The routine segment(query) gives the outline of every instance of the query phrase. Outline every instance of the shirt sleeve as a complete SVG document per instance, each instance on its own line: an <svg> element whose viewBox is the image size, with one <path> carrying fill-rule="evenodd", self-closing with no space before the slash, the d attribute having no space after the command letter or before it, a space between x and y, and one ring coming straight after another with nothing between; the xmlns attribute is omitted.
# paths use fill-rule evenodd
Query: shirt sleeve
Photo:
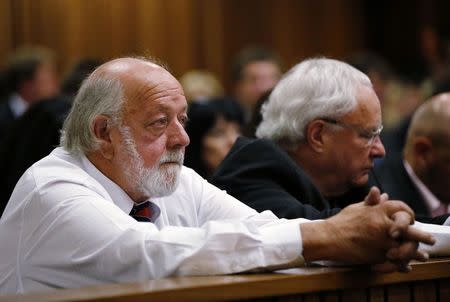
<svg viewBox="0 0 450 302"><path fill-rule="evenodd" d="M299 221L278 220L269 212L259 214L253 211L242 208L246 216L241 219L236 219L243 211L228 212L230 219L212 220L206 214L204 224L200 227L186 227L168 226L159 230L154 224L137 222L100 194L85 186L75 183L61 182L42 187L31 202L22 211L23 225L19 258L21 272L24 282L38 282L53 287L74 287L109 282L126 282L165 277L173 275L207 275L235 273L263 268L276 268L303 263ZM233 199L231 203L239 208L238 202ZM212 215L219 219L221 215Z"/></svg>

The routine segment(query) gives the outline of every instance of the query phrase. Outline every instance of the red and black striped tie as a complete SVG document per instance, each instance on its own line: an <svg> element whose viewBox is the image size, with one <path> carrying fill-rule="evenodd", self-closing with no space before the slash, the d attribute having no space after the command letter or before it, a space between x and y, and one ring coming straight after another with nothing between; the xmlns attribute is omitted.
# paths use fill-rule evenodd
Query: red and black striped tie
<svg viewBox="0 0 450 302"><path fill-rule="evenodd" d="M158 218L160 214L160 210L158 206L155 204L149 201L145 201L143 202L138 204L134 204L134 205L130 213L130 217L131 216L138 221L145 222L154 222Z"/></svg>

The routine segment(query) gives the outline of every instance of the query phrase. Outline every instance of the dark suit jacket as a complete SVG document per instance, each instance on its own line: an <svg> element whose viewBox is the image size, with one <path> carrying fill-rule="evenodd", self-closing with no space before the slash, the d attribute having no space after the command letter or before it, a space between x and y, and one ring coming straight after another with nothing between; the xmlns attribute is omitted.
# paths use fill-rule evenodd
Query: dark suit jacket
<svg viewBox="0 0 450 302"><path fill-rule="evenodd" d="M450 216L448 215L439 216L434 218L429 218L431 213L430 213L422 196L408 174L403 164L403 159L402 154L397 152L389 155L378 165L374 169L370 178L370 183L379 187L381 191L389 194L390 199L394 199L401 200L408 204L415 212L417 220L424 222L436 223L441 224Z"/></svg>
<svg viewBox="0 0 450 302"><path fill-rule="evenodd" d="M341 196L336 197L331 200L326 200L312 182L307 174L290 158L288 154L271 141L260 139L250 139L241 137L236 142L224 160L213 175L210 181L215 185L223 189L244 203L260 212L266 210L270 210L281 218L305 218L313 220L326 218L338 213L340 209L352 203L362 201L369 191L370 185L354 189ZM418 220L423 222L441 224L446 221L447 215L436 218L417 216Z"/></svg>
<svg viewBox="0 0 450 302"><path fill-rule="evenodd" d="M0 146L0 171L2 171L2 177L0 183L0 216L17 182L25 170L35 162L49 154L59 143L60 131L65 117L71 106L69 99L61 97L56 97L50 99L44 100L31 106L21 117L13 122L8 133L5 138L5 143Z"/></svg>
<svg viewBox="0 0 450 302"><path fill-rule="evenodd" d="M288 218L297 218L320 219L329 217L337 213L340 209L331 209L327 200L325 200L306 174L283 150L270 141L259 139L250 139L241 137L236 142L211 179L213 184L223 189L244 203L260 212L269 209L279 217Z"/></svg>
<svg viewBox="0 0 450 302"><path fill-rule="evenodd" d="M0 148L4 143L5 138L9 132L11 124L14 122L15 118L11 109L8 102L8 98L3 99L5 100L1 100L0 105Z"/></svg>
<svg viewBox="0 0 450 302"><path fill-rule="evenodd" d="M379 187L384 192L388 193L391 199L396 199L401 200L408 204L415 212L416 214L427 215L431 214L428 210L422 196L410 178L404 167L401 153L395 153L385 158L379 165L374 168L371 182Z"/></svg>

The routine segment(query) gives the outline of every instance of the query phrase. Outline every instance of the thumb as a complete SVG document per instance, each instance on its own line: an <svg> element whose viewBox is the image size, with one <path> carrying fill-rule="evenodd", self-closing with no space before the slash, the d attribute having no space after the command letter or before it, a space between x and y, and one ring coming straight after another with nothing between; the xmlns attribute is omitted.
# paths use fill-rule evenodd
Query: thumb
<svg viewBox="0 0 450 302"><path fill-rule="evenodd" d="M377 187L373 186L367 195L364 200L366 205L375 205L379 204L380 200L380 195L381 197L380 191Z"/></svg>

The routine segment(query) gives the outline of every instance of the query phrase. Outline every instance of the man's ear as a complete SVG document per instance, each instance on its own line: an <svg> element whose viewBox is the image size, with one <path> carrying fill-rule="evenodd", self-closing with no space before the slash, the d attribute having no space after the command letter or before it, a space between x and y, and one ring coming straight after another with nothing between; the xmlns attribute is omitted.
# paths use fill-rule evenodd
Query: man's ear
<svg viewBox="0 0 450 302"><path fill-rule="evenodd" d="M113 158L114 154L114 150L111 137L111 121L109 117L103 115L99 115L95 117L92 126L93 132L95 136L100 143L99 150L102 155L107 159Z"/></svg>
<svg viewBox="0 0 450 302"><path fill-rule="evenodd" d="M414 139L413 148L415 162L422 168L426 167L429 163L433 161L434 156L433 151L433 146L431 140L427 137L423 136L419 136Z"/></svg>
<svg viewBox="0 0 450 302"><path fill-rule="evenodd" d="M323 138L324 132L324 125L325 123L321 120L314 120L308 124L306 131L306 142L307 140L309 146L316 152L322 153L324 149L324 136Z"/></svg>

